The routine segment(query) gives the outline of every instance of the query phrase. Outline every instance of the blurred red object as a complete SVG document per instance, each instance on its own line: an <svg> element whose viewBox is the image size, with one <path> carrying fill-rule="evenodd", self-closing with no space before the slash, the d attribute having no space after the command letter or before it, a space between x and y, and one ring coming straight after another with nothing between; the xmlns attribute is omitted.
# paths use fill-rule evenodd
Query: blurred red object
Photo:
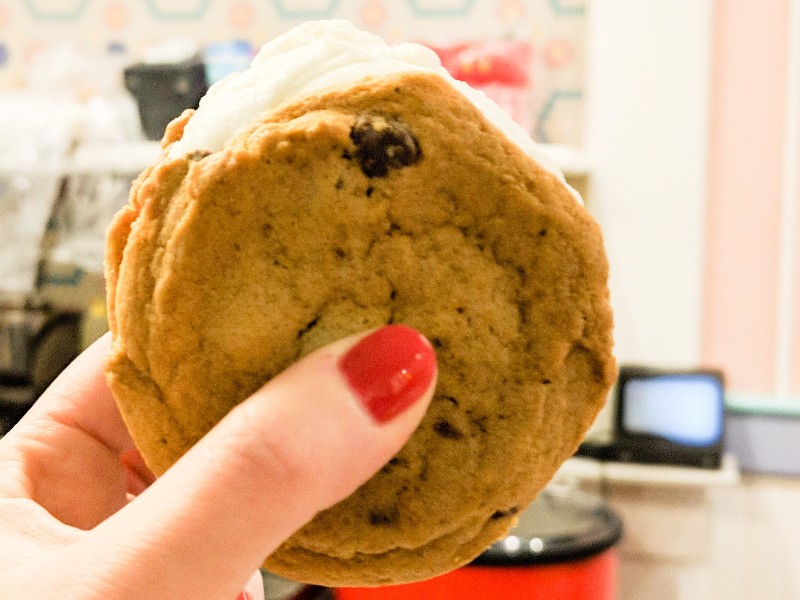
<svg viewBox="0 0 800 600"><path fill-rule="evenodd" d="M529 567L516 566L504 567L468 566L430 580L411 584L374 588L343 588L335 590L334 597L338 600L507 600L530 599L553 600L614 600L616 596L616 578L618 559L615 548L611 548L597 555L574 561Z"/></svg>
<svg viewBox="0 0 800 600"><path fill-rule="evenodd" d="M525 41L505 40L495 40L464 43L452 46L440 47L430 46L438 55L443 65L453 77L479 88L488 84L499 84L516 87L528 87L530 83L530 66L533 54L531 45Z"/></svg>
<svg viewBox="0 0 800 600"><path fill-rule="evenodd" d="M439 57L443 65L454 78L465 82L474 88L482 91L506 111L523 129L530 130L531 112L529 93L532 85L531 70L533 50L529 43L517 40L494 40L463 43L451 46L429 46Z"/></svg>

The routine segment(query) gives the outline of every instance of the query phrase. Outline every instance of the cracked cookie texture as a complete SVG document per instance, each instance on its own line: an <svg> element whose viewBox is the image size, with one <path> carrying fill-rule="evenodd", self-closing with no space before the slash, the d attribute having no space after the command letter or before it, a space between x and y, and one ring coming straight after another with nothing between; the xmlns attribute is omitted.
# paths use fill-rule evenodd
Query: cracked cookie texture
<svg viewBox="0 0 800 600"><path fill-rule="evenodd" d="M333 89L273 108L218 150L168 158L168 147L181 136L191 110L170 125L163 140L164 155L135 181L128 204L116 217L108 233L106 271L113 346L107 369L108 381L134 440L151 469L160 475L232 408L301 356L338 338L388 323L403 323L419 329L433 343L439 363L439 381L431 407L410 441L381 471L345 500L319 514L264 561L266 568L287 578L327 585L376 585L422 580L463 565L505 534L558 468L574 451L605 400L615 376L605 256L599 228L561 180L526 156L447 83L434 75L408 73L362 81L344 89Z"/></svg>

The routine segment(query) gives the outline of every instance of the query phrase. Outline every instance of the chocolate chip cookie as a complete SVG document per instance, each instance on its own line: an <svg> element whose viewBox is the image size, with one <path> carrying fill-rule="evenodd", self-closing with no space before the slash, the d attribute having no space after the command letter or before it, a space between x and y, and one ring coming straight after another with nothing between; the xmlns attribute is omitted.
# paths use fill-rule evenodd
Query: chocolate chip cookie
<svg viewBox="0 0 800 600"><path fill-rule="evenodd" d="M108 300L114 341L107 377L133 438L154 473L161 474L229 410L298 358L334 339L388 323L403 323L422 331L433 344L439 363L439 378L432 406L408 444L352 496L318 515L265 560L265 567L288 578L328 585L376 585L425 579L464 564L502 536L575 448L600 409L615 376L606 262L599 228L559 178L533 161L485 119L474 106L437 75L407 73L366 80L281 105L229 140L221 150L170 158L166 154L135 181L129 205L119 213L109 231L107 257ZM163 143L166 149L181 136L191 111L170 126Z"/></svg>

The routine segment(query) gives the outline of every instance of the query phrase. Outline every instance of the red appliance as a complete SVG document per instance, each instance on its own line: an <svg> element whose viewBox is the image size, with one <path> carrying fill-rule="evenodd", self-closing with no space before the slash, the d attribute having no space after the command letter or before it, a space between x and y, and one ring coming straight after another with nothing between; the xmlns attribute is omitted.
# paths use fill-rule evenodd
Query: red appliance
<svg viewBox="0 0 800 600"><path fill-rule="evenodd" d="M507 537L496 543L470 565L424 582L377 588L345 588L334 591L338 600L525 600L529 599L556 600L614 600L616 596L617 551L615 547L622 535L622 520L602 499L575 489L551 486L523 513L518 524Z"/></svg>

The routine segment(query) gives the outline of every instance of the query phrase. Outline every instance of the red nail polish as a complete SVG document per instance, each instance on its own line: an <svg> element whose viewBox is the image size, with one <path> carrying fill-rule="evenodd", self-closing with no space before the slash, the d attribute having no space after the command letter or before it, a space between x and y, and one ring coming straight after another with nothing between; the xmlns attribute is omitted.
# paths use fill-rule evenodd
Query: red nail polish
<svg viewBox="0 0 800 600"><path fill-rule="evenodd" d="M351 387L356 393L367 410L378 423L386 423L419 400L430 384L436 372L436 359L432 346L418 331L404 325L390 325L378 329L361 340L339 359L339 367Z"/></svg>

